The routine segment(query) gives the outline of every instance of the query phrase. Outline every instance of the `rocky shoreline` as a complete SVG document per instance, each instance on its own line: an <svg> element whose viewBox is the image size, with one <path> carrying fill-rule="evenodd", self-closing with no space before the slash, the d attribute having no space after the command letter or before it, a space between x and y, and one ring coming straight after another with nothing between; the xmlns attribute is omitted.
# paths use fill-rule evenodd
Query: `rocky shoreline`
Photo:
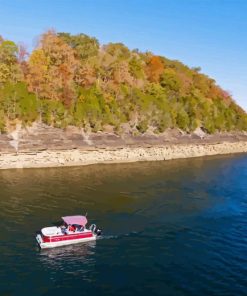
<svg viewBox="0 0 247 296"><path fill-rule="evenodd" d="M206 134L200 129L191 134L175 129L170 129L163 133L158 135L151 132L135 135L129 132L119 135L113 132L86 133L84 130L74 127L69 127L64 130L48 126L41 123L36 123L31 126L26 128L17 125L13 130L5 134L0 134L0 169L23 168L46 167L76 166L100 163L116 163L125 162L148 161L165 160L223 154L240 153L247 152L247 133L225 133L210 135Z"/></svg>
<svg viewBox="0 0 247 296"><path fill-rule="evenodd" d="M176 159L216 155L238 153L247 153L247 141L240 141L238 142L227 142L212 144L172 144L159 146L141 147L103 148L80 149L58 150L35 151L16 153L0 153L0 169L26 168L76 166L87 165L101 163L118 163L125 162L148 161L156 161Z"/></svg>

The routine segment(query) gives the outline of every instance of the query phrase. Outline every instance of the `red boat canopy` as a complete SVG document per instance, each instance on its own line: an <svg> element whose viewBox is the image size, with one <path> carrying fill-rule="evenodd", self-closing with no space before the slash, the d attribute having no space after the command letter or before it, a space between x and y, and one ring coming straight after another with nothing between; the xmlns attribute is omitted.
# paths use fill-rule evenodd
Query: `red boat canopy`
<svg viewBox="0 0 247 296"><path fill-rule="evenodd" d="M62 220L68 225L74 225L72 224L84 226L87 224L87 218L85 216L81 216L79 215L77 216L70 216L62 217Z"/></svg>

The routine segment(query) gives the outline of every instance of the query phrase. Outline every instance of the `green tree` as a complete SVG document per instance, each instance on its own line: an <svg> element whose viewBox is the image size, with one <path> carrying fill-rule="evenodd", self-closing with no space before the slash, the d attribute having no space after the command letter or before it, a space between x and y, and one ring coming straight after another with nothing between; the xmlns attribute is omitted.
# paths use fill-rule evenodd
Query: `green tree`
<svg viewBox="0 0 247 296"><path fill-rule="evenodd" d="M71 35L70 33L58 33L58 37L65 41L69 46L75 50L75 54L77 59L84 60L98 55L99 47L99 43L97 39L93 37L90 37L84 34Z"/></svg>
<svg viewBox="0 0 247 296"><path fill-rule="evenodd" d="M6 82L16 82L21 80L22 78L22 74L21 69L18 63L17 56L18 52L18 48L16 44L14 42L6 40L2 40L1 42L0 40L0 85L5 83Z"/></svg>

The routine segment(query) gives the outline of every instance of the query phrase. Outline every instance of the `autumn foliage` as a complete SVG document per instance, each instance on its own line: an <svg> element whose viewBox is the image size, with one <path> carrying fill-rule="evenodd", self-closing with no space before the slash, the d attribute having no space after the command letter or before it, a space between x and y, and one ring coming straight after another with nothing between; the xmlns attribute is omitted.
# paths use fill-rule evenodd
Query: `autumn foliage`
<svg viewBox="0 0 247 296"><path fill-rule="evenodd" d="M105 126L112 126L116 132L121 132L122 127L128 123L133 133L144 133L149 127L159 134L168 128L179 128L188 132L192 131L199 127L210 133L217 131L247 130L247 115L233 100L230 94L217 86L214 80L201 73L199 68L190 68L178 61L173 61L149 52L143 53L136 50L130 50L121 43L111 43L101 46L96 38L90 37L84 34L72 35L68 33L57 33L52 29L41 35L36 48L29 54L23 45L17 46L14 42L0 38L0 131L5 132L7 122L20 119L24 126L38 120L47 124L63 128L69 125L74 125L95 131L104 130Z"/></svg>
<svg viewBox="0 0 247 296"><path fill-rule="evenodd" d="M160 80L160 78L164 70L164 64L161 59L160 57L156 56L151 56L147 63L146 68L147 77L150 82L154 82L158 83Z"/></svg>

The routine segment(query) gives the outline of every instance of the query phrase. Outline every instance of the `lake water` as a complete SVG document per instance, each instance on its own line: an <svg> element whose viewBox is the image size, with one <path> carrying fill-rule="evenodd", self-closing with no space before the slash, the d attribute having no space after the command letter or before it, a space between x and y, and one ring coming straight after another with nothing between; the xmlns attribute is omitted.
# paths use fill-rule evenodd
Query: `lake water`
<svg viewBox="0 0 247 296"><path fill-rule="evenodd" d="M202 158L183 160L126 164L97 165L85 167L15 170L0 170L0 295L53 295L136 295L238 295L247 295L247 154L234 156ZM40 251L35 244L35 232L42 227L51 225L64 215L85 214L87 212L90 223L96 223L104 232L104 236L95 242Z"/></svg>

